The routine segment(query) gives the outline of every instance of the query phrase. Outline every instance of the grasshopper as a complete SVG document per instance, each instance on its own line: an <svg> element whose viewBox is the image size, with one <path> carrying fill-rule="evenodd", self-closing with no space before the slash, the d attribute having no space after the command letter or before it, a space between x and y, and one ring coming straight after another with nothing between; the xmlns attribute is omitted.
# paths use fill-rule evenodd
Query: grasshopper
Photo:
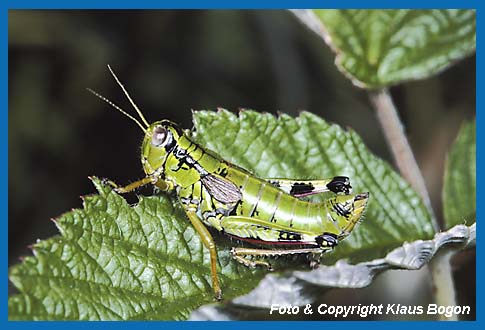
<svg viewBox="0 0 485 330"><path fill-rule="evenodd" d="M116 75L108 64L110 72L140 117L141 122L95 91L87 89L92 93L115 108L136 123L145 134L142 145L141 161L146 177L121 188L111 182L117 193L127 193L145 185L153 185L165 192L175 192L188 218L200 236L204 246L209 250L210 256L212 286L217 300L222 299L222 292L218 277L216 246L207 226L225 234L255 244L255 248L233 247L231 253L234 259L248 267L263 266L271 270L271 265L259 258L295 254L306 254L314 256L318 262L322 253L332 249L342 240L349 235L359 221L368 202L369 192L352 195L349 178L342 176L319 180L299 180L268 178L258 178L246 170L226 161L215 153L195 143L181 128L171 121L163 120L149 124ZM320 203L314 203L300 199L302 197L331 191L334 195ZM262 248L264 244L275 245L277 249Z"/></svg>

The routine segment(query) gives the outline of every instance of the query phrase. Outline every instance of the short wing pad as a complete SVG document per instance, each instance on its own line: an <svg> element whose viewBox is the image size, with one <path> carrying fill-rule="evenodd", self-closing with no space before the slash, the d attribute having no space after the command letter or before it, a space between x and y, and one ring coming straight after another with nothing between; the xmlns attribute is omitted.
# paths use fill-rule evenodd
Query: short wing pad
<svg viewBox="0 0 485 330"><path fill-rule="evenodd" d="M242 194L238 187L232 182L224 178L217 175L211 174L207 174L209 175L202 176L201 179L203 186L208 190L212 197L220 202L225 203L235 203L242 199Z"/></svg>

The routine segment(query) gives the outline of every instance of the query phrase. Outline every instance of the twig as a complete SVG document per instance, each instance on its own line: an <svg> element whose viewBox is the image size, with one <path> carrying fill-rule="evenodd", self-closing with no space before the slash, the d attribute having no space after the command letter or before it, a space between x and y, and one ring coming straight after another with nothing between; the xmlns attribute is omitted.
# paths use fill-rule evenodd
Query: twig
<svg viewBox="0 0 485 330"><path fill-rule="evenodd" d="M432 286L435 301L438 305L451 306L456 305L454 283L453 284L452 272L450 264L450 260L453 254L450 250L445 249L434 256L429 265L431 276L433 280ZM458 321L457 315L453 313L451 317L446 317L445 315L439 314L439 320Z"/></svg>
<svg viewBox="0 0 485 330"><path fill-rule="evenodd" d="M387 89L369 92L371 102L376 110L378 119L383 130L387 142L390 148L397 167L402 175L421 196L430 212L432 224L436 232L440 232L440 227L434 214L424 180L417 164L410 146L405 134L403 126L399 118L397 110ZM456 305L454 285L450 265L450 254L445 252L437 255L433 258L429 265L433 284L433 289L434 299L437 304L447 306ZM446 320L457 320L456 316Z"/></svg>
<svg viewBox="0 0 485 330"><path fill-rule="evenodd" d="M376 91L370 92L370 99L376 111L378 119L383 130L387 143L390 148L397 167L402 175L420 195L431 213L435 231L439 231L439 226L434 215L429 196L420 170L405 134L404 129L397 112L391 97L387 89L383 89Z"/></svg>

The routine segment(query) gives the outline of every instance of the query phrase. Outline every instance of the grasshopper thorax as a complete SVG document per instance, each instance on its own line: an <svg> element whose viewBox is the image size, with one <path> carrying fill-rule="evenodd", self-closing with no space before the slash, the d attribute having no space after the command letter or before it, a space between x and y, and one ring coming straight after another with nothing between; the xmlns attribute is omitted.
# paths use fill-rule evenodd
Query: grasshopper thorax
<svg viewBox="0 0 485 330"><path fill-rule="evenodd" d="M155 173L163 176L164 167L163 166L167 158L177 145L178 142L181 136L183 136L183 131L174 123L168 120L161 120L150 125L146 130L142 146L142 150L141 159L144 170L147 175L151 175Z"/></svg>

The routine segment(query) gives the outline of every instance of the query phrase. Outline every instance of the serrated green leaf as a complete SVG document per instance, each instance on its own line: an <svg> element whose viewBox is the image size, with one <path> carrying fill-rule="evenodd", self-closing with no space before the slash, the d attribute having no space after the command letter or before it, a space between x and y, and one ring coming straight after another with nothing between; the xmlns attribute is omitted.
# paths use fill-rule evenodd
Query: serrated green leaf
<svg viewBox="0 0 485 330"><path fill-rule="evenodd" d="M62 235L34 244L34 257L27 257L21 264L11 268L9 278L22 293L9 298L9 319L60 320L116 320L185 319L194 308L214 301L209 269L209 256L195 231L181 209L167 196L142 197L136 206L132 207L109 187L102 185L98 179L93 179L99 194L86 197L84 201L84 209L68 212L57 219L56 223ZM227 249L219 249L220 277L226 298L237 296L253 288L264 273L251 271L232 260Z"/></svg>
<svg viewBox="0 0 485 330"><path fill-rule="evenodd" d="M383 88L403 81L426 78L444 69L457 60L473 52L476 46L476 10L314 10L315 15L323 22L325 39L337 53L337 63L340 69L350 76L356 85L369 88Z"/></svg>
<svg viewBox="0 0 485 330"><path fill-rule="evenodd" d="M419 240L412 242L406 242L401 246L392 251L382 258L356 264L350 264L345 260L340 260L332 266L321 266L315 270L303 272L299 271L287 272L283 275L268 275L247 295L235 298L230 305L214 304L203 306L192 313L189 319L202 321L215 320L246 320L257 319L257 312L261 313L263 309L269 309L276 304L281 305L303 306L325 300L324 296L327 290L333 288L361 288L369 286L377 275L387 270L394 270L398 269L410 271L420 269L429 263L441 249L446 248L448 253L458 253L464 249L476 246L476 224L470 226L458 225L448 230L436 233L432 240Z"/></svg>
<svg viewBox="0 0 485 330"><path fill-rule="evenodd" d="M476 212L476 128L475 121L471 121L463 124L455 141L451 148L446 161L445 170L443 194L443 207L446 224L446 228L465 223L469 225L475 222Z"/></svg>
<svg viewBox="0 0 485 330"><path fill-rule="evenodd" d="M276 117L251 111L243 111L237 116L225 110L216 113L203 111L194 113L196 137L202 144L217 152L224 158L247 169L263 178L285 178L306 179L325 178L341 175L350 177L354 192L370 191L370 202L364 219L359 227L353 231L351 235L331 253L324 255L322 262L330 264L341 258L347 258L354 262L371 260L383 256L387 252L407 241L430 238L434 234L430 215L417 193L385 162L372 155L355 132L351 130L345 131L336 125L330 125L318 117L307 112L302 112L296 119L286 115Z"/></svg>
<svg viewBox="0 0 485 330"><path fill-rule="evenodd" d="M209 255L175 199L163 195L142 198L136 207L129 206L126 201L98 181L93 180L100 194L87 197L84 202L84 209L67 213L57 219L57 225L62 235L37 243L34 247L34 257L26 257L22 264L10 268L10 279L21 293L9 298L9 319L184 319L194 308L213 301L209 269ZM194 113L195 137L206 146L221 154L224 158L246 168L261 177L320 178L341 175L350 176L355 192L370 191L371 198L365 219L346 241L323 259L328 265L343 257L355 262L370 260L381 256L406 241L430 238L433 234L430 216L421 200L408 184L384 162L373 156L354 132L344 130L308 113L303 113L296 119L282 114L279 118L250 111L242 112L239 117L226 111ZM265 271L251 271L231 259L228 246L237 244L221 237L218 248L222 286L225 297L229 299L247 292L255 286Z"/></svg>

